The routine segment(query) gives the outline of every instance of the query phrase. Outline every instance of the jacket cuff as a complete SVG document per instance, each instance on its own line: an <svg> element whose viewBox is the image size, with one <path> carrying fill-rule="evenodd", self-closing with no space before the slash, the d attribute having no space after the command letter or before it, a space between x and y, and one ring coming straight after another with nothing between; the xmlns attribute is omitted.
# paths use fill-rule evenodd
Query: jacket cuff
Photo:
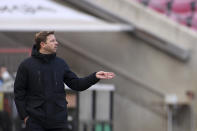
<svg viewBox="0 0 197 131"><path fill-rule="evenodd" d="M20 115L21 120L24 120L28 115L26 112L25 113Z"/></svg>
<svg viewBox="0 0 197 131"><path fill-rule="evenodd" d="M24 120L25 118L25 117L29 116L24 107L23 106L19 106L16 102L16 107L18 107L18 113L21 120Z"/></svg>
<svg viewBox="0 0 197 131"><path fill-rule="evenodd" d="M96 77L96 73L98 72L94 72L91 76L92 83L95 84L100 80L100 79Z"/></svg>

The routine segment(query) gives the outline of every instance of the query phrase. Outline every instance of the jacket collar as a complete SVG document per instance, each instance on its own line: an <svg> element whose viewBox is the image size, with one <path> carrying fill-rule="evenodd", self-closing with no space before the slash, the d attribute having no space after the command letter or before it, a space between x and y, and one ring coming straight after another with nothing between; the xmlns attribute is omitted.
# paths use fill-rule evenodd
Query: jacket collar
<svg viewBox="0 0 197 131"><path fill-rule="evenodd" d="M44 62L48 63L56 57L56 53L50 54L43 54L39 52L37 47L34 43L32 50L32 52L31 56L41 60Z"/></svg>

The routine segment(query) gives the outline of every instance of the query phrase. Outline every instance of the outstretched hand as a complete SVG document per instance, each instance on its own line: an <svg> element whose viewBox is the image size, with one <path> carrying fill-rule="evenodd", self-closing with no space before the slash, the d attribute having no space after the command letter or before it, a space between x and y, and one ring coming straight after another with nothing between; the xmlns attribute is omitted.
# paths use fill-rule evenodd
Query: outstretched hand
<svg viewBox="0 0 197 131"><path fill-rule="evenodd" d="M115 77L115 74L112 72L108 72L100 71L96 73L96 77L99 79L111 79Z"/></svg>

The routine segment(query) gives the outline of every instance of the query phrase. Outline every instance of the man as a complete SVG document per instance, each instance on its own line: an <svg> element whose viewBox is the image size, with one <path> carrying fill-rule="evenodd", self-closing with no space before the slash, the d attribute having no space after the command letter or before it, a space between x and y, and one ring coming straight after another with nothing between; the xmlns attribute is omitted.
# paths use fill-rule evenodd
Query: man
<svg viewBox="0 0 197 131"><path fill-rule="evenodd" d="M43 31L43 32L36 33L35 38L36 43L33 47L31 57L23 61L20 65L18 69L17 74L14 85L14 89L15 101L16 105L19 115L26 125L26 131L62 131L66 129L67 121L67 103L65 97L64 83L72 89L77 91L81 91L85 90L97 82L101 79L110 79L114 77L114 73L101 71L93 73L88 76L83 78L79 78L70 70L68 66L64 60L56 56L56 51L58 47L58 43L55 37L54 32Z"/></svg>

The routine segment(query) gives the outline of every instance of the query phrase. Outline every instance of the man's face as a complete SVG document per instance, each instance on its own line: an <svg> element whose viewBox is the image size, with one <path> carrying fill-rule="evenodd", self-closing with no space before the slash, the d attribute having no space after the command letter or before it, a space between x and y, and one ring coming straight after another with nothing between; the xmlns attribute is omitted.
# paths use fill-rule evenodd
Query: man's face
<svg viewBox="0 0 197 131"><path fill-rule="evenodd" d="M56 40L55 35L51 34L52 35L47 36L46 42L43 43L45 44L42 44L41 49L42 47L44 51L49 54L54 53L56 53L58 45L58 42Z"/></svg>

